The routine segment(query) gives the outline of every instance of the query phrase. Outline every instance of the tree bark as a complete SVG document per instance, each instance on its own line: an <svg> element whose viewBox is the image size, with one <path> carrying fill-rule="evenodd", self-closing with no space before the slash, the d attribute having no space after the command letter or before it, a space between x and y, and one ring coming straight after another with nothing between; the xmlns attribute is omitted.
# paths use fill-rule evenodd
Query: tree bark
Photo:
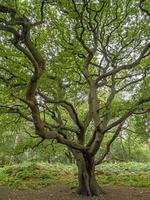
<svg viewBox="0 0 150 200"><path fill-rule="evenodd" d="M94 158L89 156L88 154L82 154L82 153L78 151L74 151L73 154L74 154L78 169L78 183L79 183L77 191L79 195L80 194L86 196L98 196L103 193L102 190L98 184L95 177L95 171Z"/></svg>

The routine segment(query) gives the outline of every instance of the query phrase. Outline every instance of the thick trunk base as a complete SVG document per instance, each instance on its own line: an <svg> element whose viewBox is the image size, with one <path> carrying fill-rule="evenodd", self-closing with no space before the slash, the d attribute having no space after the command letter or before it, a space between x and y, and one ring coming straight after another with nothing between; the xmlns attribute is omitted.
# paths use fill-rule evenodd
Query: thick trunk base
<svg viewBox="0 0 150 200"><path fill-rule="evenodd" d="M79 186L77 190L77 193L84 196L98 196L102 194L103 194L103 192L101 188L99 187L97 183L95 184L96 183L92 184L91 184L88 182L87 181L86 185Z"/></svg>
<svg viewBox="0 0 150 200"><path fill-rule="evenodd" d="M74 154L78 168L78 179L79 185L77 190L78 194L80 194L86 196L98 196L104 193L101 188L98 184L95 177L95 172L94 159L90 157L87 157L87 155L84 155L79 152L75 152Z"/></svg>

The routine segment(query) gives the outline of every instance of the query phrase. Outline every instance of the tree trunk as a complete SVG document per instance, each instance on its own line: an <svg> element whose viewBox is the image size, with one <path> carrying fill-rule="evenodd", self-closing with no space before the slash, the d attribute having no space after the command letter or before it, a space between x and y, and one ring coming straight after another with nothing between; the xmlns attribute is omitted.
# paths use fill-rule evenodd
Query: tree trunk
<svg viewBox="0 0 150 200"><path fill-rule="evenodd" d="M86 154L82 154L81 152L74 151L76 152L73 152L78 168L78 180L79 184L77 192L82 195L89 196L98 196L103 193L101 188L99 186L97 182L95 176L95 171L94 160L93 156L92 158Z"/></svg>

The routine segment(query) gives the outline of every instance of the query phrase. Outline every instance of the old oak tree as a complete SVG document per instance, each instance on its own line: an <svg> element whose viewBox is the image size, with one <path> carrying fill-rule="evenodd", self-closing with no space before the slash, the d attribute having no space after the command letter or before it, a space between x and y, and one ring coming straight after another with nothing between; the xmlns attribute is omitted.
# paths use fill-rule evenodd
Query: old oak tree
<svg viewBox="0 0 150 200"><path fill-rule="evenodd" d="M148 92L149 76L150 51L149 32L149 20L148 1L128 0L59 0L53 1L49 0L37 1L17 0L19 1L7 1L0 5L0 102L0 106L1 114L6 112L23 118L26 122L27 126L34 126L36 134L41 137L41 141L48 140L56 140L57 142L67 146L74 156L78 167L78 193L89 196L101 194L102 191L97 182L95 176L95 165L100 164L108 153L111 145L119 134L126 121L132 114L142 114L149 111L150 93ZM109 134L112 136L106 145L105 151L102 152L100 148L104 139Z"/></svg>

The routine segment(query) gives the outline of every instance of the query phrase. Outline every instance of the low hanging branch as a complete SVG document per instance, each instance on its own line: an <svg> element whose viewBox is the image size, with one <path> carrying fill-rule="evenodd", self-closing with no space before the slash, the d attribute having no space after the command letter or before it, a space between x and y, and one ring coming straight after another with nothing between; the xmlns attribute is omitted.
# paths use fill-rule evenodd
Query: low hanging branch
<svg viewBox="0 0 150 200"><path fill-rule="evenodd" d="M62 137L57 130L50 130L45 129L46 126L41 119L40 113L36 97L37 84L41 76L44 71L45 66L45 62L42 56L33 43L30 37L30 31L33 26L33 25L29 20L28 18L24 16L25 17L19 18L19 20L15 17L16 13L16 9L10 9L9 7L1 6L0 4L0 12L6 13L10 13L11 21L11 26L6 25L10 22L3 21L5 25L1 24L0 25L0 30L13 34L14 38L11 43L22 53L29 59L32 64L34 68L34 70L29 83L26 94L26 98L25 102L30 108L32 115L33 122L35 127L36 131L37 134L44 139L56 139L57 141L70 147L76 149L83 151L85 151L85 147L81 145ZM65 105L70 113L72 112L75 115L72 115L74 119L79 125L80 127L80 124L77 116L75 111L71 105L69 104L65 104ZM21 34L13 27L16 25L22 25ZM19 44L20 41L27 47L25 48ZM43 15L43 8L44 4L42 4L41 11L42 11L41 15ZM19 110L15 110L16 113Z"/></svg>
<svg viewBox="0 0 150 200"><path fill-rule="evenodd" d="M77 113L74 107L70 102L63 100L55 100L51 99L47 96L40 92L39 91L40 96L45 99L46 102L54 104L57 104L65 108L68 112L71 118L79 128L81 131L84 131L84 126L79 118Z"/></svg>
<svg viewBox="0 0 150 200"><path fill-rule="evenodd" d="M97 160L95 161L95 165L97 165L101 163L103 161L110 151L110 148L112 144L118 136L121 131L122 127L124 123L123 121L118 127L116 131L115 132L115 133L111 139L109 141L106 146L105 151L101 157Z"/></svg>
<svg viewBox="0 0 150 200"><path fill-rule="evenodd" d="M139 106L147 102L150 102L150 96L146 96L148 97L142 98L137 102L129 109L118 119L112 123L110 124L104 129L103 130L104 133L110 130L114 127L118 125L124 121L128 118L138 110ZM148 111L146 112L149 112L149 108L145 109Z"/></svg>

